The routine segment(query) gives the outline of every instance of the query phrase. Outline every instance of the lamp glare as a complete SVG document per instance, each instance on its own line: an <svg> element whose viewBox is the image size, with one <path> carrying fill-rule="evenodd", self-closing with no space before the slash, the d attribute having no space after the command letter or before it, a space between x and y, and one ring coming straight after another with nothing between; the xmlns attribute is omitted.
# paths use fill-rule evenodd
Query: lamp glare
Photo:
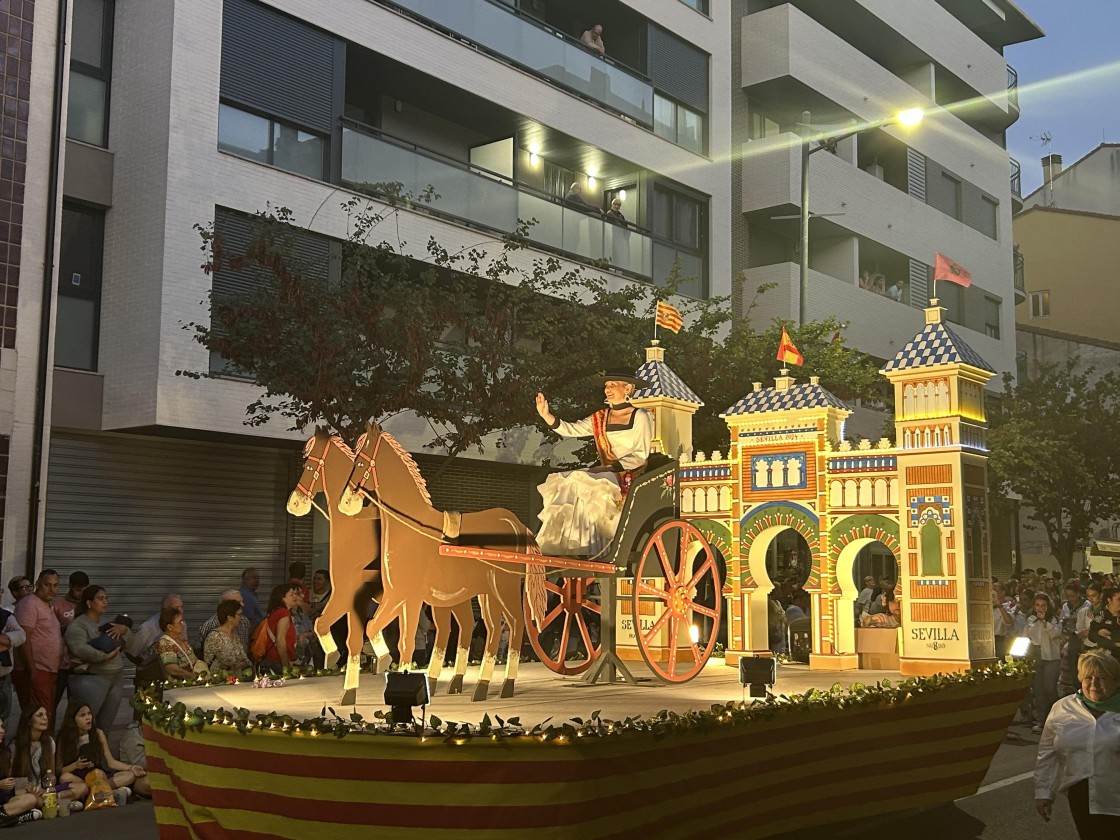
<svg viewBox="0 0 1120 840"><path fill-rule="evenodd" d="M920 108L912 108L901 111L897 116L897 120L902 126L909 127L915 126L921 122L924 116L924 111Z"/></svg>

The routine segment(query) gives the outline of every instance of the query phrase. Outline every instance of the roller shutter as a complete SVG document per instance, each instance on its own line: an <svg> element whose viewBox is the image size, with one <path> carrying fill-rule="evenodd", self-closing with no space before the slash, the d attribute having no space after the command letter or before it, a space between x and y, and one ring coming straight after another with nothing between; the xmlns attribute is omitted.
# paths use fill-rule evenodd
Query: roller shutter
<svg viewBox="0 0 1120 840"><path fill-rule="evenodd" d="M700 113L705 114L709 113L709 56L677 36L655 25L650 25L649 30L649 74L655 88Z"/></svg>
<svg viewBox="0 0 1120 840"><path fill-rule="evenodd" d="M285 502L291 482L292 459L298 452L141 436L54 434L50 443L43 566L57 568L63 579L79 568L110 592L110 612L125 612L141 620L153 614L164 594L177 591L184 599L189 628L195 628L213 613L220 591L239 585L242 568L255 565L262 571L261 597L285 576L287 547Z"/></svg>

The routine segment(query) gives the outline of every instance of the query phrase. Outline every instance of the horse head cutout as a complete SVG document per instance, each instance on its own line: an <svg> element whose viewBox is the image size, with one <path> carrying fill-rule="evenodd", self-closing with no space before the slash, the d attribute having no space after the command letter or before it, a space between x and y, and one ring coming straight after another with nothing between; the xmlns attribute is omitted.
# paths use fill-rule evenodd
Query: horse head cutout
<svg viewBox="0 0 1120 840"><path fill-rule="evenodd" d="M304 459L295 488L291 491L286 507L287 512L294 516L303 516L309 513L313 507L315 495L320 492L325 492L325 463L333 438L323 426L317 426L315 431L305 444L303 455Z"/></svg>

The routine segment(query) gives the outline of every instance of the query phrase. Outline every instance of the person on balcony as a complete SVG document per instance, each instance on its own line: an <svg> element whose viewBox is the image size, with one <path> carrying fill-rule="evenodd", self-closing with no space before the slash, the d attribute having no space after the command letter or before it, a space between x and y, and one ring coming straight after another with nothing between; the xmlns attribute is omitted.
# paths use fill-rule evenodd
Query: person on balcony
<svg viewBox="0 0 1120 840"><path fill-rule="evenodd" d="M605 56L605 45L602 39L602 34L603 28L601 24L594 24L590 29L583 32L580 39L582 44L598 53L601 58Z"/></svg>
<svg viewBox="0 0 1120 840"><path fill-rule="evenodd" d="M536 541L545 555L597 555L607 548L617 528L623 499L633 478L642 471L650 454L654 425L652 413L631 404L629 398L637 388L650 387L648 383L628 373L610 372L602 380L607 407L578 422L565 422L554 416L543 393L536 394L536 411L553 432L563 437L594 437L600 464L592 468L552 474L538 487L544 502L540 518L542 525Z"/></svg>
<svg viewBox="0 0 1120 840"><path fill-rule="evenodd" d="M628 224L621 210L621 200L615 197L611 202L609 209L604 214L606 220L624 227Z"/></svg>
<svg viewBox="0 0 1120 840"><path fill-rule="evenodd" d="M578 182L573 182L570 186L568 191L563 198L563 203L567 206L588 213L593 213L597 212L595 208L584 199L582 195L582 185Z"/></svg>

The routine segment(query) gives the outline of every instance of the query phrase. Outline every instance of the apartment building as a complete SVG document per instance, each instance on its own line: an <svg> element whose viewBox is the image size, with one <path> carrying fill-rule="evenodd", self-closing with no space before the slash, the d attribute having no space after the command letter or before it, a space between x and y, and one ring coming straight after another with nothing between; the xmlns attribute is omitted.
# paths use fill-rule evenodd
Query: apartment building
<svg viewBox="0 0 1120 840"><path fill-rule="evenodd" d="M919 330L932 289L932 266L939 251L971 271L972 287L937 283L937 296L962 338L999 371L1014 371L1014 305L1024 294L1014 285L1011 216L1021 205L1018 164L1005 153L1005 130L1018 118L1017 77L1002 55L1007 46L1042 36L1041 30L1007 0L737 0L733 5L733 144L740 157L734 167L733 270L746 270L748 291L767 282L775 287L758 299L752 317L765 322L776 316L796 321L800 307L799 230L803 112L809 111L811 136L839 136L870 126L809 157L810 223L805 310L808 320L833 315L849 324L844 336L851 345L887 360ZM915 128L882 123L907 108L924 108L926 118Z"/></svg>
<svg viewBox="0 0 1120 840"><path fill-rule="evenodd" d="M56 241L57 266L24 267L19 286L18 356L4 349L1 386L12 398L0 437L9 448L2 574L44 565L120 583L113 606L143 612L172 587L201 615L216 592L248 564L263 568L266 587L291 559L316 560L323 533L283 512L300 440L281 420L256 429L242 423L257 390L237 377L196 380L176 372L222 370L184 327L207 316L206 294L241 281L236 276L204 274L196 225L214 221L218 232L236 241L249 215L268 206L287 206L306 229L297 246L322 265L348 229L341 203L355 195L377 200L377 183L399 182L416 194L431 186L439 196L428 208L402 210L396 224L400 239L419 254L431 235L451 250L490 241L514 228L518 218L537 218L522 265L546 255L593 272L608 257L607 277L660 283L678 262L688 280L681 291L701 299L731 290L730 5L724 0L179 0L124 5L110 0L71 0L61 21L36 3L29 147L50 149L51 91L58 92L59 184L51 185L46 152L34 154L38 218ZM450 506L503 504L529 518L535 453L504 448L490 460L463 459L439 482ZM604 207L618 197L632 226L626 231L562 204L569 183L580 182L589 204ZM416 450L428 437L405 418L393 430ZM580 43L581 34L600 24L605 56ZM24 234L24 254L47 247ZM69 33L69 50L58 55L59 32ZM41 326L35 300L47 302ZM46 224L49 207L60 223Z"/></svg>

